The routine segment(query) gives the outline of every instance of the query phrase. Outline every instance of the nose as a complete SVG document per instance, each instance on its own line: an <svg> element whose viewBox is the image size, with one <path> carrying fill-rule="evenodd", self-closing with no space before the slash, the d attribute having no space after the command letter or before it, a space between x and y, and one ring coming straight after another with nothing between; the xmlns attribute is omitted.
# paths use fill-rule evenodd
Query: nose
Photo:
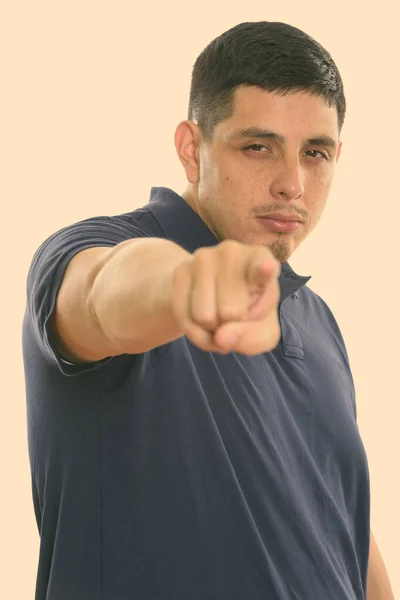
<svg viewBox="0 0 400 600"><path fill-rule="evenodd" d="M271 186L271 194L278 200L282 200L282 197L289 200L293 200L301 196L304 192L303 174L298 158L294 159L288 159L283 162L275 176Z"/></svg>

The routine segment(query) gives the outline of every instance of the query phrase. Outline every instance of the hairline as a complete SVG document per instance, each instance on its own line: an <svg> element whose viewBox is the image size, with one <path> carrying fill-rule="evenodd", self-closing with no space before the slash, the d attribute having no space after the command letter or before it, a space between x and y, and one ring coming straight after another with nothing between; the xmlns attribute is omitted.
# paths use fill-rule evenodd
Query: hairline
<svg viewBox="0 0 400 600"><path fill-rule="evenodd" d="M313 91L312 86L306 87L307 86L294 85L291 87L285 86L277 87L272 90L262 86L244 83L224 91L216 95L224 99L221 107L211 108L211 118L205 118L206 123L202 125L193 118L189 119L196 122L203 133L204 141L209 142L213 142L214 133L217 126L231 117L234 113L234 101L236 92L241 88L248 87L255 87L263 91L282 95L286 95L291 93L302 92L323 99L329 107L334 106L337 113L339 137L341 133L343 125L339 121L339 111L337 103L334 101L329 102L324 94ZM217 114L220 110L223 118L213 118L213 114Z"/></svg>

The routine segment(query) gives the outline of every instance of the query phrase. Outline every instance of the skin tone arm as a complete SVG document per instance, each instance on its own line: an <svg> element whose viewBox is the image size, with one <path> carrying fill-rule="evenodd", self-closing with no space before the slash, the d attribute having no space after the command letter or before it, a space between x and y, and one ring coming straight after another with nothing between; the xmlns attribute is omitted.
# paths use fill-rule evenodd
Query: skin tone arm
<svg viewBox="0 0 400 600"><path fill-rule="evenodd" d="M170 269L187 256L179 247L163 241L149 240L145 238L122 243L112 248L98 247L82 251L71 260L65 272L57 300L53 323L62 354L73 362L90 362L124 353L139 353L180 336L179 326L173 318L172 312L167 310L165 301L167 264Z"/></svg>
<svg viewBox="0 0 400 600"><path fill-rule="evenodd" d="M367 591L366 600L395 600L394 596L384 562L372 533L371 532L370 551L367 586Z"/></svg>
<svg viewBox="0 0 400 600"><path fill-rule="evenodd" d="M65 358L73 362L95 361L110 356L141 353L185 335L202 350L224 353L235 351L250 355L272 350L280 340L280 329L278 313L280 265L267 247L251 246L228 240L210 248L200 248L192 255L174 243L163 239L145 238L129 240L111 248L90 248L76 255L69 264L58 294L53 324L59 347Z"/></svg>

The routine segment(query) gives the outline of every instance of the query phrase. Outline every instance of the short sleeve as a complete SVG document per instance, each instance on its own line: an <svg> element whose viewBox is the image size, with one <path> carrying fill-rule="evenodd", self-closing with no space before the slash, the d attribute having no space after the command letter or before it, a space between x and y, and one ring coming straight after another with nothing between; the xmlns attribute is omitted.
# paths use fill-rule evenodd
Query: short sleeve
<svg viewBox="0 0 400 600"><path fill-rule="evenodd" d="M91 247L111 247L129 239L151 236L135 220L118 217L106 217L91 218L66 227L53 234L43 242L34 255L29 270L27 278L27 318L37 344L45 359L57 365L64 375L74 375L99 368L109 361L111 357L97 362L74 365L63 359L57 348L51 326L51 320L56 304L57 295L66 269L71 259L78 253Z"/></svg>

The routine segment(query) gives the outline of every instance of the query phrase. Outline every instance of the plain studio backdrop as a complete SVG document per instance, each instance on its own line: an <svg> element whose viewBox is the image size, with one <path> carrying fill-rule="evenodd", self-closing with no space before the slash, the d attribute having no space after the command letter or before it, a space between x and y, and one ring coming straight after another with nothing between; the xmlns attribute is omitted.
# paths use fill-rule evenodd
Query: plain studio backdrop
<svg viewBox="0 0 400 600"><path fill-rule="evenodd" d="M308 32L330 51L343 77L349 110L342 135L344 144L329 201L320 224L290 260L292 265L301 275L313 275L309 286L324 298L336 316L346 342L356 384L359 426L369 458L372 498L372 526L389 571L395 593L400 597L399 551L400 528L399 515L399 347L398 247L399 231L399 59L397 2L382 1L374 3L343 1L333 3L203 0L199 4L186 2L84 1L29 2L2 0L0 12L1 93L0 127L1 245L1 304L2 326L1 363L1 548L3 552L0 597L15 600L33 599L39 546L31 495L26 433L25 396L21 351L21 325L25 302L26 275L34 251L48 235L68 224L93 216L124 213L147 203L151 186L168 186L181 193L185 185L184 173L175 152L173 139L176 123L186 118L191 70L198 53L215 37L238 22L263 20L287 22Z"/></svg>

